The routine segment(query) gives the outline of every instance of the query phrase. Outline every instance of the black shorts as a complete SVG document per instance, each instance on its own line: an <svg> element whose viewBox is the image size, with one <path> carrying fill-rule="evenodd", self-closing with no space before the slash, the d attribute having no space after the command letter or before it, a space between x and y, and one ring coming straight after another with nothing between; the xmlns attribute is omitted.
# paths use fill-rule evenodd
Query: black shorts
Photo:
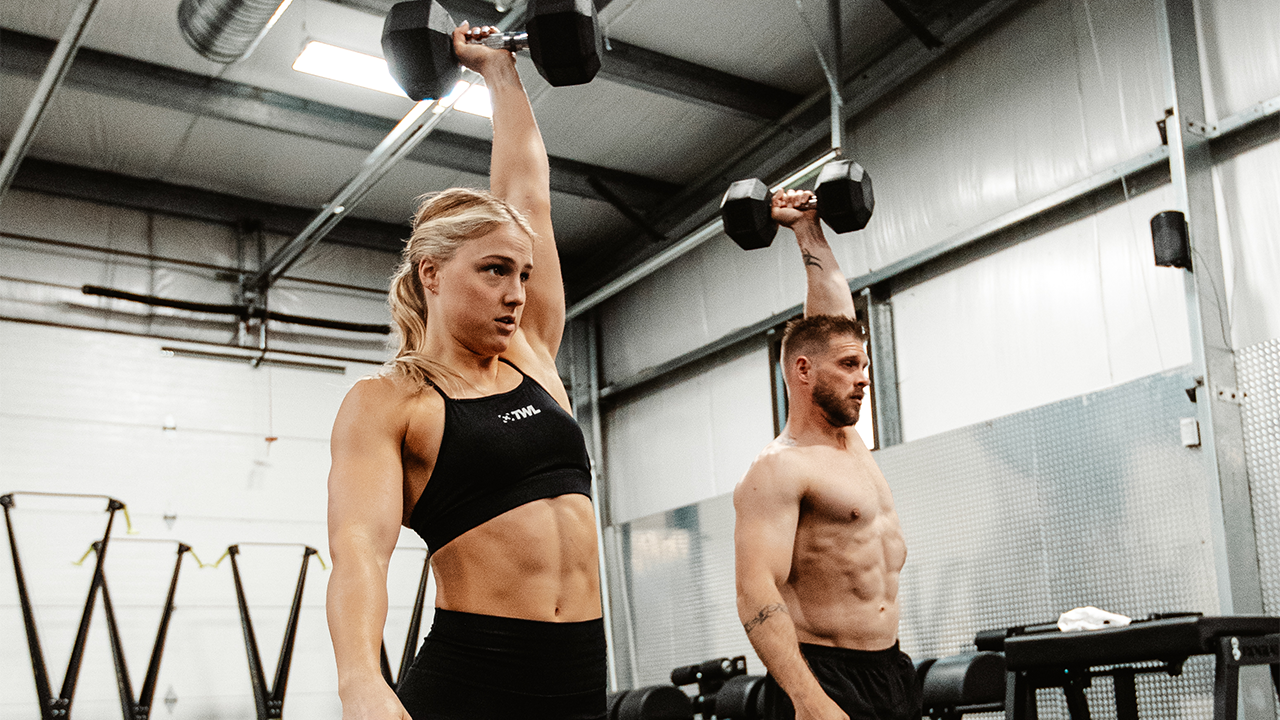
<svg viewBox="0 0 1280 720"><path fill-rule="evenodd" d="M542 720L604 720L606 713L606 647L602 620L558 623L490 616L436 609L432 627L397 694L413 720L508 720L515 717Z"/></svg>
<svg viewBox="0 0 1280 720"><path fill-rule="evenodd" d="M921 720L922 702L914 664L909 656L899 650L898 644L881 651L864 651L801 643L800 648L818 682L830 697L854 720ZM765 679L765 720L794 720L795 712L791 701L771 677Z"/></svg>

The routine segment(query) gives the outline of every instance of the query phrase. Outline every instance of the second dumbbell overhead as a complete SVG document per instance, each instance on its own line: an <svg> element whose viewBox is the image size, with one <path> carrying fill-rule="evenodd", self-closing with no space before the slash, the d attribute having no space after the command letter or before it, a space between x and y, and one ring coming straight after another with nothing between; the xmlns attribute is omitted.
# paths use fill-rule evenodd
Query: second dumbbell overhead
<svg viewBox="0 0 1280 720"><path fill-rule="evenodd" d="M860 165L850 160L837 160L825 165L819 174L814 200L819 218L839 234L863 229L869 221L874 208L874 199L870 177ZM747 179L731 184L722 201L721 214L725 232L745 251L769 246L776 234L778 225L773 219L771 207L773 194L759 179Z"/></svg>
<svg viewBox="0 0 1280 720"><path fill-rule="evenodd" d="M457 24L436 0L411 0L394 4L384 23L382 45L391 75L411 99L442 98L451 91L460 77L461 69L453 48L452 33ZM539 73L553 86L584 84L592 79L600 68L600 39L593 0L529 0L526 33L492 36L481 43L514 51L528 48Z"/></svg>

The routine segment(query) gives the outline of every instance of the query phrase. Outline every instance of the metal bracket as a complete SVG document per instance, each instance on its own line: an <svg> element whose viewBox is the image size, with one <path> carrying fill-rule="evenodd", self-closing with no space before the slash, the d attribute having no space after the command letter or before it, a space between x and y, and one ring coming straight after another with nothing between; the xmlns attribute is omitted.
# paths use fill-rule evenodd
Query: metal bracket
<svg viewBox="0 0 1280 720"><path fill-rule="evenodd" d="M1224 402L1229 402L1238 405L1243 405L1243 401L1248 395L1242 391L1237 390L1237 388L1220 385L1215 384L1214 388L1217 399Z"/></svg>
<svg viewBox="0 0 1280 720"><path fill-rule="evenodd" d="M1217 126L1206 126L1205 124L1189 119L1186 123L1187 131L1204 138L1208 138L1216 134Z"/></svg>

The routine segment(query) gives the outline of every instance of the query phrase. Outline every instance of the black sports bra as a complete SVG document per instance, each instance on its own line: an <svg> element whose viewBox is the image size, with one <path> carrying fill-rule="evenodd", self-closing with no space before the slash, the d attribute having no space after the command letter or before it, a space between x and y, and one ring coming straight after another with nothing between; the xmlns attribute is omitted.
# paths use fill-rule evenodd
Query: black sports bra
<svg viewBox="0 0 1280 720"><path fill-rule="evenodd" d="M432 554L462 534L510 510L533 501L573 493L590 496L591 483L590 464L583 435L575 420L536 382L512 363L502 360L522 374L522 382L511 391L485 397L452 399L437 387L445 405L445 425L434 469L410 516L409 526L425 540Z"/></svg>

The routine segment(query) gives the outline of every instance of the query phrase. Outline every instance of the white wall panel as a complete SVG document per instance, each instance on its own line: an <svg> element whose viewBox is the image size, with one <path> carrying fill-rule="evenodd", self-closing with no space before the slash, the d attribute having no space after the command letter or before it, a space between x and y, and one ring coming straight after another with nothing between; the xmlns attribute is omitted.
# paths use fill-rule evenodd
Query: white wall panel
<svg viewBox="0 0 1280 720"><path fill-rule="evenodd" d="M606 466L613 522L617 523L675 508L731 491L754 457L773 438L767 351L760 348L693 377L647 393L606 412Z"/></svg>
<svg viewBox="0 0 1280 720"><path fill-rule="evenodd" d="M1231 313L1232 347L1243 348L1280 336L1280 209L1275 201L1280 194L1280 143L1273 142L1221 163L1216 170L1220 232L1224 251L1224 269Z"/></svg>
<svg viewBox="0 0 1280 720"><path fill-rule="evenodd" d="M301 560L300 542L314 546L328 559L325 518L329 426L349 385L376 366L354 363L339 375L162 356L160 340L0 321L0 493L18 490L109 494L127 502L135 533L127 536L125 518L118 513L106 568L136 691L140 686L173 564L175 544L136 540L179 540L192 546L200 559L211 566L231 543L291 543L289 547L242 546L241 569L264 663L273 670ZM230 564L201 568L189 556L184 563L156 699L162 700L171 686L178 699L172 718L253 717L253 704ZM87 590L93 562L72 566L105 527L104 501L17 496L13 519L47 660L55 683L61 680ZM337 719L336 676L323 608L327 571L311 560L285 705L290 715ZM36 703L29 658L21 651L23 631L8 547L0 564L0 631L16 651L0 654L0 718L30 717ZM118 718L119 706L101 609L93 620L75 705L77 718ZM391 655L398 657L424 555L407 549L393 558ZM419 548L422 542L407 532L401 542Z"/></svg>
<svg viewBox="0 0 1280 720"><path fill-rule="evenodd" d="M1255 104L1280 96L1280 5L1271 0L1234 0L1226 1L1202 0L1199 4L1206 71L1210 89L1210 118L1222 119L1246 109Z"/></svg>
<svg viewBox="0 0 1280 720"><path fill-rule="evenodd" d="M1171 201L1167 186L927 281L894 296L893 303L904 439L911 440L1110 386L1190 362L1182 271L1154 266L1148 220Z"/></svg>

